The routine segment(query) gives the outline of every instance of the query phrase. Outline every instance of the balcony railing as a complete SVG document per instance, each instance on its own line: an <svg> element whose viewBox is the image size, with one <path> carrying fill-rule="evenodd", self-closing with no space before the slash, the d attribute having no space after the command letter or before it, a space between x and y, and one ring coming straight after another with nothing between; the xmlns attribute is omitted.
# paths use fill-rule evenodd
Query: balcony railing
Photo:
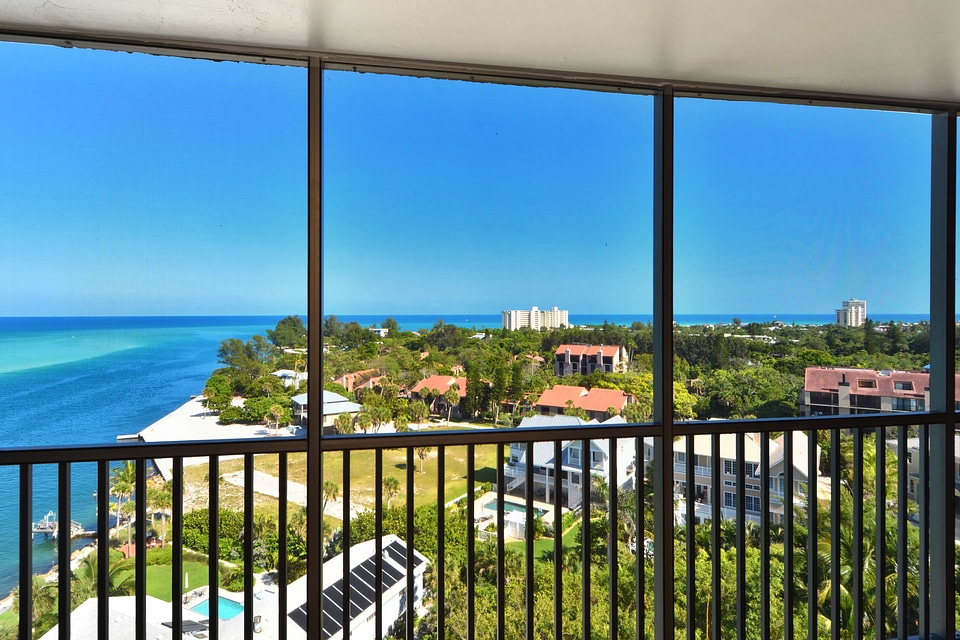
<svg viewBox="0 0 960 640"><path fill-rule="evenodd" d="M309 476L308 491L319 492L325 478L342 482L339 506L346 515L357 502L372 510L369 519L345 517L337 531L324 533L316 516L310 515L308 536L330 560L307 578L305 590L293 595L283 578L276 582L276 613L264 614L253 571L254 536L243 537L243 616L218 623L219 600L209 597L208 617L199 624L183 616L183 457L208 457L210 514L207 543L210 557L217 558L220 457L242 455L244 474L244 531L254 531L254 455L272 454L279 460L278 576L287 576L288 457L310 451L307 438L17 450L0 452L0 464L17 466L20 477L20 621L32 620L32 475L37 464L59 465L59 521L70 520L70 466L91 461L97 465L97 547L108 548L110 463L119 460L136 460L136 495L146 495L148 459L173 458L172 601L159 619L146 597L146 527L136 527L135 595L131 629L111 628L108 563L98 565L96 624L98 638L154 638L153 625L167 623L170 638L185 632L213 637L340 638L347 624L356 637L654 637L884 637L928 636L932 594L955 585L936 581L937 555L929 490L919 492L918 506L907 500L906 483L906 443L911 431L919 432L921 475L930 468L931 416L917 414L918 427L897 425L898 416L871 416L869 425L828 418L807 421L679 423L680 438L707 433L717 455L722 434L735 434L738 454L734 508L722 507L716 519L709 505L675 500L673 479L691 484L698 470L691 464L660 470L655 458L672 460L672 446L654 425L544 428L321 437L320 475ZM608 441L611 472L603 487L584 488L580 510L569 512L563 496L570 486L558 476L536 476L532 467L511 471L504 458L511 442L550 443L559 459L564 441ZM770 488L769 430L786 427L785 459L793 460L793 433L824 444L823 460L808 446L807 466L829 469L829 488L810 501L788 490L779 510ZM617 477L618 440L643 451L643 438L653 436L656 453L651 477ZM76 637L71 618L71 580L64 580L71 541L64 535L57 541L60 561L56 638ZM760 511L746 508L744 438L760 431ZM404 457L402 507L386 508L384 455L398 448ZM491 519L476 490L492 479L497 502ZM724 495L719 465L714 465L707 483L713 496ZM466 497L450 502L451 477L464 479ZM419 453L427 447L436 473L420 473ZM526 489L552 482L548 500ZM137 501L137 522L147 522L146 501ZM208 582L217 585L218 563L210 561ZM359 544L371 539L375 552L361 556ZM787 466L784 486L793 487L795 470ZM481 448L493 466L478 470ZM22 623L19 638L32 638L30 624ZM524 481L508 492L508 475ZM893 438L898 444L894 455L885 444ZM391 533L407 544L389 545ZM363 466L360 475L351 471L354 461Z"/></svg>

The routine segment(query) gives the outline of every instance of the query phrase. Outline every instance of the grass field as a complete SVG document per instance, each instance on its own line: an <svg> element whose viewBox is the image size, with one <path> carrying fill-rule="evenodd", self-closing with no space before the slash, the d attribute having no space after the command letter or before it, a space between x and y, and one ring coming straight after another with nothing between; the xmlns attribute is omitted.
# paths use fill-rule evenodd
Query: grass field
<svg viewBox="0 0 960 640"><path fill-rule="evenodd" d="M351 501L367 507L373 507L375 498L374 475L376 455L374 451L355 451L350 454L350 473ZM437 470L438 451L431 449L423 461L423 473L420 473L421 460L414 454L414 502L416 506L436 502L438 477ZM445 450L444 502L450 501L466 493L466 447L454 447L448 446ZM391 500L391 505L402 505L406 503L406 469L407 455L405 450L384 450L383 455L383 477L396 477L400 484L400 493ZM478 445L474 451L475 479L477 483L496 482L497 445ZM335 482L343 492L344 455L338 452L324 454L323 466L324 480ZM209 466L202 464L188 466L185 471L185 482L190 490L205 496ZM220 483L221 507L232 509L242 509L242 489L229 483ZM306 484L306 454L288 454L288 479L294 482ZM254 468L274 476L279 474L279 458L275 453L254 456ZM277 512L276 499L255 493L255 509L275 516ZM243 470L243 459L228 459L220 462L220 474L226 474ZM291 503L289 507L291 513L298 507Z"/></svg>
<svg viewBox="0 0 960 640"><path fill-rule="evenodd" d="M147 567L146 580L147 594L167 602L172 600L172 565L149 565ZM183 591L195 589L209 584L208 575L208 565L204 563L184 561L183 566L183 573L188 576L189 584L183 586Z"/></svg>
<svg viewBox="0 0 960 640"><path fill-rule="evenodd" d="M554 538L542 538L533 542L533 550L535 562L544 562L551 558L554 548ZM562 537L562 547L564 551L576 547L576 536L581 526L579 522L569 529ZM526 541L518 541L508 543L504 546L515 548L522 552L525 552Z"/></svg>

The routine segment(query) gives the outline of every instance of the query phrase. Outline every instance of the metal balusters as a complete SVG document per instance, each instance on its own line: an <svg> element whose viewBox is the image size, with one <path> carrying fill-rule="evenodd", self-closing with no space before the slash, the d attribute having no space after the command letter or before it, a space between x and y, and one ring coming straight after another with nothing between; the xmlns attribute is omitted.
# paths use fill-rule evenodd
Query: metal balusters
<svg viewBox="0 0 960 640"><path fill-rule="evenodd" d="M745 550L746 546L745 527L745 437L744 433L737 433L736 438L736 470L737 474L736 503L736 586L737 594L736 598L737 636L738 640L745 640L746 628L746 563Z"/></svg>
<svg viewBox="0 0 960 640"><path fill-rule="evenodd" d="M686 435L685 440L685 482L686 486L685 499L686 573L686 632L687 638L694 638L696 633L696 570L695 561L696 555L695 522L695 489L696 485L694 463L696 459L695 450L695 439L693 435Z"/></svg>
<svg viewBox="0 0 960 640"><path fill-rule="evenodd" d="M441 639L445 638L445 620L446 616L445 601L445 559L444 555L445 529L445 458L446 448L441 445L438 449L438 477L437 500L437 560L434 569L437 584L436 601L437 637Z"/></svg>
<svg viewBox="0 0 960 640"><path fill-rule="evenodd" d="M645 502L646 480L645 476L646 466L644 442L644 438L636 436L635 447L637 458L637 467L635 471L635 505L636 513L635 536L635 552L636 594L635 598L636 616L636 638L646 637L646 598L645 554L646 548L645 523ZM555 459L559 460L560 443L558 441L556 449L557 453ZM558 625L557 638L562 637Z"/></svg>
<svg viewBox="0 0 960 640"><path fill-rule="evenodd" d="M219 636L219 600L218 596L219 574L219 480L220 476L219 465L219 457L214 455L209 457L208 468L208 499L209 503L208 522L208 547L209 551L208 560L208 587L210 596L208 600L209 632L208 637L212 640L217 640Z"/></svg>
<svg viewBox="0 0 960 640"><path fill-rule="evenodd" d="M875 488L875 569L874 573L875 577L875 635L878 640L885 640L886 636L885 580L886 572L886 505L887 501L886 488L886 463L885 428L879 427L875 431L876 463Z"/></svg>
<svg viewBox="0 0 960 640"><path fill-rule="evenodd" d="M71 634L70 615L70 585L72 573L70 565L71 544L72 532L70 501L71 485L71 463L60 462L58 466L58 513L57 517L58 577L58 621L59 639L64 640L69 640ZM143 598L138 575L138 584L137 595L138 599ZM139 614L137 622L139 628L141 621Z"/></svg>
<svg viewBox="0 0 960 640"><path fill-rule="evenodd" d="M383 473L383 449L377 449L375 456L375 508L374 506L376 548L374 562L374 595L376 607L375 618L375 640L382 640L383 630L382 591L382 561L383 551L382 547L383 529L383 484L384 480Z"/></svg>
<svg viewBox="0 0 960 640"><path fill-rule="evenodd" d="M616 640L618 636L619 607L618 596L618 563L619 557L618 485L617 470L618 462L617 439L611 437L608 442L609 452L608 467L610 471L609 484L608 517L609 515L608 534L607 557L609 576L608 588L609 594L609 627L611 640Z"/></svg>
<svg viewBox="0 0 960 640"><path fill-rule="evenodd" d="M863 618L864 614L863 595L863 575L862 571L864 557L863 534L863 504L864 494L863 461L863 431L859 427L853 431L853 547L852 553L853 583L852 589L853 607L853 640L863 640Z"/></svg>
<svg viewBox="0 0 960 640"><path fill-rule="evenodd" d="M248 640L252 638L254 610L254 589L253 567L254 517L254 457L252 453L246 453L243 458L244 466L244 478L243 499L244 511L243 515L244 537L242 548L244 566L243 570L244 596L244 635Z"/></svg>
<svg viewBox="0 0 960 640"><path fill-rule="evenodd" d="M352 628L350 598L351 592L350 567L350 555L352 542L350 517L351 507L351 451L343 451L343 479L344 487L342 500L343 516L342 526L343 536L342 545L343 549L342 558L342 589L340 606L342 618L343 637L350 637Z"/></svg>
<svg viewBox="0 0 960 640"><path fill-rule="evenodd" d="M33 543L32 536L21 535L19 541L20 555L19 574L19 640L32 640L33 635L32 628L33 591L32 586L32 553ZM33 465L29 463L20 464L19 494L19 527L21 532L32 531L33 491Z"/></svg>
<svg viewBox="0 0 960 640"><path fill-rule="evenodd" d="M279 481L278 504L278 556L277 571L278 579L276 584L278 588L278 640L287 640L287 619L288 604L287 581L288 569L287 565L288 541L288 524L289 520L288 507L288 462L287 453L282 452L278 454L278 477ZM320 521L321 529L323 516L321 513Z"/></svg>
<svg viewBox="0 0 960 640"><path fill-rule="evenodd" d="M562 508L562 442L557 439L554 443L553 495L554 517L554 584L553 588L554 604L553 617L554 621L554 637L563 638L562 629L562 578L563 552L562 539L563 531Z"/></svg>
<svg viewBox="0 0 960 640"><path fill-rule="evenodd" d="M414 571L415 564L414 541L414 499L415 495L414 470L414 449L408 446L407 451L406 476L406 585L406 594L405 627L407 640L414 640L415 636L414 602L415 598Z"/></svg>
<svg viewBox="0 0 960 640"><path fill-rule="evenodd" d="M770 442L769 433L765 432L761 434L760 445L761 491L761 501L762 507L760 527L760 636L764 638L771 638L770 601L770 521L771 517L770 506Z"/></svg>
<svg viewBox="0 0 960 640"><path fill-rule="evenodd" d="M590 440L581 440L581 485L584 489L581 496L582 512L582 525L581 534L582 546L581 568L582 584L581 603L583 612L582 617L582 638L591 638L591 607L590 588L591 542L590 529L590 495L591 479L589 463ZM531 458L528 454L528 465Z"/></svg>
<svg viewBox="0 0 960 640"><path fill-rule="evenodd" d="M807 548L806 552L807 572L807 638L817 638L818 626L819 584L817 572L818 564L818 490L817 481L819 460L817 454L817 433L814 429L807 432L807 492Z"/></svg>
<svg viewBox="0 0 960 640"><path fill-rule="evenodd" d="M534 441L526 444L527 462L525 469L525 569L525 635L528 640L533 640L534 634L534 580L533 576L534 572L533 542L534 532L534 510L533 506L534 488ZM502 538L502 534L497 536Z"/></svg>
<svg viewBox="0 0 960 640"><path fill-rule="evenodd" d="M505 552L504 535L497 535L496 539L497 555L497 586L497 639L505 640L505 614L507 605L505 591ZM503 445L497 445L497 480L496 497L497 501L496 526L498 532L504 532L504 492L505 478Z"/></svg>
<svg viewBox="0 0 960 640"><path fill-rule="evenodd" d="M184 508L183 491L183 458L178 456L173 459L171 536L172 554L172 592L173 621L172 634L173 638L182 637L182 624L183 566L183 512Z"/></svg>
<svg viewBox="0 0 960 640"><path fill-rule="evenodd" d="M919 467L920 479L917 494L920 524L918 568L919 572L919 627L918 632L921 637L927 637L929 630L929 600L930 596L929 583L929 526L930 518L929 507L930 503L929 474L930 455L929 448L929 426L923 424L920 428L919 443Z"/></svg>
<svg viewBox="0 0 960 640"><path fill-rule="evenodd" d="M718 638L723 627L721 603L722 599L721 590L722 577L721 572L721 551L722 547L721 530L723 499L720 476L722 462L721 458L720 439L719 434L712 434L711 441L712 465L711 470L712 497L711 504L711 558L712 564L711 611L707 614L711 616L711 627Z"/></svg>
<svg viewBox="0 0 960 640"><path fill-rule="evenodd" d="M907 502L908 490L907 477L909 469L907 461L907 427L902 425L897 429L898 483L897 528L897 595L898 601L897 624L897 640L906 640L908 636L907 605L907 568L908 564L907 543Z"/></svg>
<svg viewBox="0 0 960 640"><path fill-rule="evenodd" d="M96 547L97 559L97 598L98 640L107 640L109 636L109 527L109 518L110 514L109 503L109 461L100 459L97 463L97 491L96 495L97 507L97 543ZM182 612L179 605L179 601L175 598L171 603L175 622L177 613Z"/></svg>
<svg viewBox="0 0 960 640"><path fill-rule="evenodd" d="M475 487L474 480L475 474L474 445L470 443L467 447L467 499L466 546L467 550L466 567L466 595L467 599L466 634L467 640L474 640L476 631L474 622L476 613L475 604L475 541L476 537L475 520Z"/></svg>
<svg viewBox="0 0 960 640"><path fill-rule="evenodd" d="M841 495L840 475L841 471L841 437L840 430L834 429L831 433L831 473L831 531L830 535L831 553L831 640L840 640L842 630L839 618L840 606L841 576L840 545L840 535L841 513L840 509Z"/></svg>
<svg viewBox="0 0 960 640"><path fill-rule="evenodd" d="M143 639L146 635L146 618L147 614L146 599L146 518L147 493L146 476L146 459L138 458L135 463L135 516L136 520L135 539L135 552L136 596L135 600L137 637Z"/></svg>
<svg viewBox="0 0 960 640"><path fill-rule="evenodd" d="M790 462L794 459L793 450L793 432L788 430L783 433L784 484L783 494L784 515L783 519L784 549L784 632L785 638L793 639L795 634L793 614L794 610L793 592L794 580L794 528L793 499L794 465Z"/></svg>

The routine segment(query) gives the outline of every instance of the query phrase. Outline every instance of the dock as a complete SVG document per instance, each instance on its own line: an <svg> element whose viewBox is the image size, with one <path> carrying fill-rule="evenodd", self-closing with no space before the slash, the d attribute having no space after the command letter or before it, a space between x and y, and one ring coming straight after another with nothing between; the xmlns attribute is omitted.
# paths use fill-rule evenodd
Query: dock
<svg viewBox="0 0 960 640"><path fill-rule="evenodd" d="M41 535L57 538L59 533L59 522L57 518L57 514L53 511L49 511L43 519L37 522L32 522L32 535L43 534ZM76 537L96 537L96 530L85 530L79 522L70 520L70 532L71 538Z"/></svg>

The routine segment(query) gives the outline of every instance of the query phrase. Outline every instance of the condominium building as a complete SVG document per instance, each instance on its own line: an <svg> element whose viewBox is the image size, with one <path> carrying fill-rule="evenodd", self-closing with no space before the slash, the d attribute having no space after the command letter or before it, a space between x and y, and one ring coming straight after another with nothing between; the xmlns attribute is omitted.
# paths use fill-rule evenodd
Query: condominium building
<svg viewBox="0 0 960 640"><path fill-rule="evenodd" d="M866 300L853 299L842 301L842 307L836 310L836 323L842 326L851 327L858 327L864 324L867 317L866 308Z"/></svg>
<svg viewBox="0 0 960 640"><path fill-rule="evenodd" d="M588 374L598 370L604 372L625 372L629 361L629 354L625 346L605 346L564 344L559 346L555 352L555 376L560 377L573 374Z"/></svg>
<svg viewBox="0 0 960 640"><path fill-rule="evenodd" d="M612 417L611 408L617 414L621 414L626 405L635 402L634 396L618 389L587 388L578 386L556 385L550 389L545 390L533 405L534 410L541 415L563 415L567 407L583 409L586 413L589 419L604 421Z"/></svg>
<svg viewBox="0 0 960 640"><path fill-rule="evenodd" d="M803 432L794 432L792 442L793 474L791 487L785 486L786 468L784 436L768 440L769 456L768 474L764 474L761 467L763 441L758 433L744 434L744 499L745 519L759 524L761 513L769 512L772 521L779 522L783 515L783 499L789 489L795 504L802 505L806 500L809 481L819 486L821 476L818 468L809 469L808 437ZM719 517L723 519L736 519L736 511L738 463L736 434L724 433L719 436L720 472L722 485L718 495L714 495L712 483L714 461L712 435L703 434L694 436L693 451L687 450L687 438L680 438L674 444L673 462L674 468L674 491L678 499L677 512L678 521L682 521L686 512L685 500L689 497L697 502L694 511L698 522L712 519L714 504L719 508ZM653 464L654 438L644 438L644 460L647 465ZM770 494L770 505L764 506L761 499L761 484L765 475L768 479ZM688 463L693 463L695 486L691 492L686 489ZM816 460L821 458L821 447L816 445Z"/></svg>
<svg viewBox="0 0 960 640"><path fill-rule="evenodd" d="M805 371L804 386L800 394L799 409L801 416L820 415L844 415L870 413L924 411L930 406L929 373L888 370L877 371L866 369L831 367L807 367ZM956 397L960 398L960 376L954 380Z"/></svg>
<svg viewBox="0 0 960 640"><path fill-rule="evenodd" d="M502 327L509 330L517 330L521 328L528 327L538 331L542 328L553 329L569 326L568 315L568 310L561 310L555 306L547 310L541 310L535 306L528 310L508 310L502 311Z"/></svg>
<svg viewBox="0 0 960 640"><path fill-rule="evenodd" d="M583 450L583 440L562 441L561 458L556 460L554 442L534 442L532 459L527 457L527 443L511 443L509 459L505 463L504 474L507 480L506 491L524 495L527 463L534 464L533 479L534 498L548 503L554 500L555 474L561 473L562 504L571 510L581 505L584 490L589 490L591 479L583 474L585 461L589 476L597 477L606 484L613 473L619 487L625 489L633 485L632 471L635 458L635 438L619 438L614 441L617 451L615 467L611 462L610 439L601 438L589 440L589 452ZM523 418L519 427L555 427L599 423L595 418L587 421L572 416L550 415L539 415ZM625 424L625 420L620 416L612 416L601 423L605 425Z"/></svg>

